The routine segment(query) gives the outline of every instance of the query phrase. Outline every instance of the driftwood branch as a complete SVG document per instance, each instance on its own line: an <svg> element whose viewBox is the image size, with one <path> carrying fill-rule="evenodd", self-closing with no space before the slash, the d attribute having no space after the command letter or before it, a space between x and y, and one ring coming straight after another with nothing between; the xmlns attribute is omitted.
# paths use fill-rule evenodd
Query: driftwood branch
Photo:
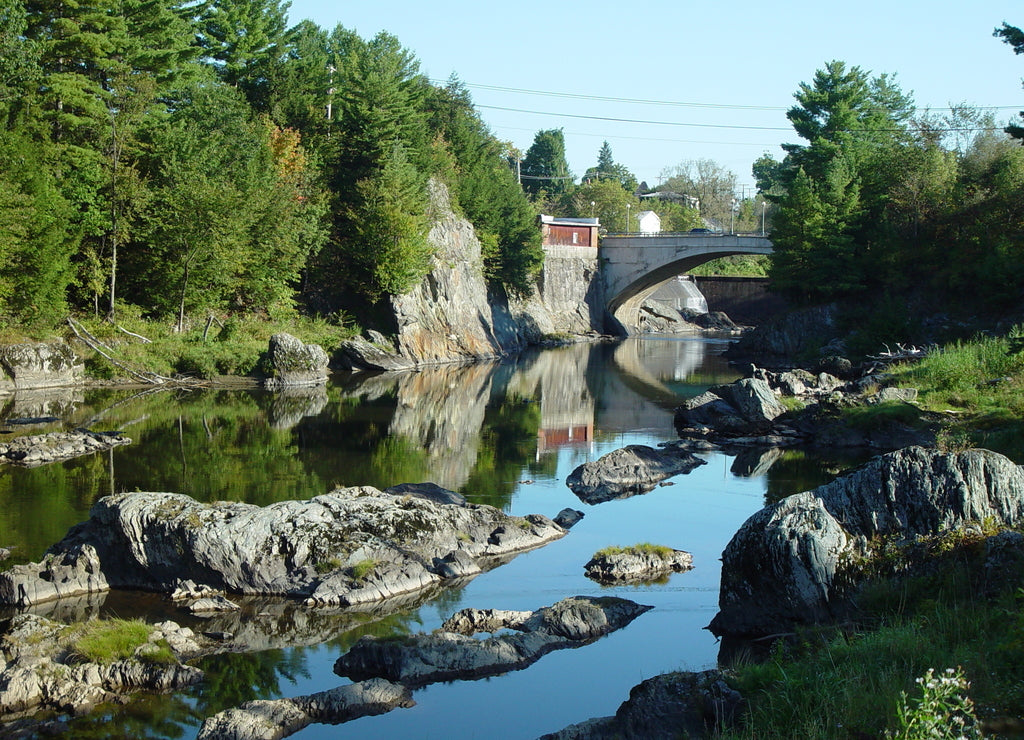
<svg viewBox="0 0 1024 740"><path fill-rule="evenodd" d="M115 327L120 331L131 336L135 337L139 339L144 343L148 344L153 342L151 340L139 334L130 331L118 325Z"/></svg>
<svg viewBox="0 0 1024 740"><path fill-rule="evenodd" d="M111 355L112 350L97 339L82 326L69 317L67 322L77 338L111 363L125 372L134 379L148 384L179 383L183 381L167 377L148 371L139 371L118 360Z"/></svg>

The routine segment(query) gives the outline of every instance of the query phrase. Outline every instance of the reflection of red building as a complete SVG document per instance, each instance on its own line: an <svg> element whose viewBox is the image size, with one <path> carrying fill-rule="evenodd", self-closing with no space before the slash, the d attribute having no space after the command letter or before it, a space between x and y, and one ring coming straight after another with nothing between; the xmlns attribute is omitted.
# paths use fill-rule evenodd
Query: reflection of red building
<svg viewBox="0 0 1024 740"><path fill-rule="evenodd" d="M598 238L599 220L595 218L558 218L542 214L539 218L542 232L542 246L565 246L598 247Z"/></svg>
<svg viewBox="0 0 1024 740"><path fill-rule="evenodd" d="M538 429L538 453L568 446L590 446L593 441L594 428L592 420L591 423Z"/></svg>

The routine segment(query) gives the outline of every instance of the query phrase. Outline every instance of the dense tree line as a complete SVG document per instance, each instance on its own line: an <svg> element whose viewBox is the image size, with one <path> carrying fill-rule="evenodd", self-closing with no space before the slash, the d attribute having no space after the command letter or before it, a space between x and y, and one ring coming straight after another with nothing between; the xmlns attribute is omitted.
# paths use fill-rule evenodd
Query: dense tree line
<svg viewBox="0 0 1024 740"><path fill-rule="evenodd" d="M1012 137L1020 128L998 126L990 114L961 106L941 115L916 110L911 97L889 75L872 76L861 68L834 61L817 71L811 82L801 84L795 94L796 102L787 115L802 143L783 145L787 155L779 162L766 155L753 166L760 191L777 206L771 235L776 249L770 273L776 287L796 301L807 302L842 300L856 304L868 296L902 298L915 293L997 310L1020 305L1024 288L1024 149ZM1019 30L1006 26L995 33L1024 50Z"/></svg>
<svg viewBox="0 0 1024 740"><path fill-rule="evenodd" d="M508 163L506 148L486 128L459 82L436 88L420 73L414 56L386 32L366 41L340 25L329 32L306 20L289 28L286 3L275 0L80 0L0 0L0 318L9 323L50 325L71 311L89 311L115 319L119 308L130 304L151 317L174 318L180 328L192 317L209 312L282 313L300 307L319 314L365 309L387 295L407 291L427 270L432 251L426 237L431 218L427 184L432 177L449 186L453 204L475 224L484 241L486 275L513 290L525 290L542 260L534 212Z"/></svg>

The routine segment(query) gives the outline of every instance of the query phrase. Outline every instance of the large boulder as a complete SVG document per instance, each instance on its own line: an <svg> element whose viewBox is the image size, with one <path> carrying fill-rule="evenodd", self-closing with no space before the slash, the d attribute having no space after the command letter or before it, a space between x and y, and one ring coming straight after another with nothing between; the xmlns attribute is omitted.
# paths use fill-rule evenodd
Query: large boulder
<svg viewBox="0 0 1024 740"><path fill-rule="evenodd" d="M84 367L69 344L61 340L47 343L25 343L0 346L0 392L18 389L73 385L81 381Z"/></svg>
<svg viewBox="0 0 1024 740"><path fill-rule="evenodd" d="M725 674L717 670L698 672L680 672L664 674L647 679L631 689L629 698L622 703L614 716L589 720L543 736L539 740L619 740L625 738L692 738L696 740L715 736L721 731L735 726L745 705L742 696L728 685Z"/></svg>
<svg viewBox="0 0 1024 740"><path fill-rule="evenodd" d="M316 385L326 382L329 358L323 348L315 344L305 344L294 336L284 333L272 335L269 342L268 357L271 372L264 382L267 388Z"/></svg>
<svg viewBox="0 0 1024 740"><path fill-rule="evenodd" d="M793 495L762 509L745 522L724 550L718 614L709 627L718 636L753 637L790 631L796 626L841 619L849 605L848 597L857 584L856 560L871 557L872 543L883 536L907 539L960 528L982 521L1011 526L1024 521L1024 473L1018 465L998 454L984 449L950 453L912 446L875 458L854 471L812 491Z"/></svg>
<svg viewBox="0 0 1024 740"><path fill-rule="evenodd" d="M349 605L371 603L434 586L451 577L477 574L500 558L561 538L567 531L542 515L510 516L491 506L437 502L428 496L386 493L371 487L341 488L306 501L283 501L265 507L233 502L202 503L182 494L139 492L105 497L93 506L89 520L77 526L38 563L15 566L0 575L0 603L23 606L52 598L112 588L133 588L172 593L182 580L237 594L275 594L304 599L311 604Z"/></svg>
<svg viewBox="0 0 1024 740"><path fill-rule="evenodd" d="M533 612L464 610L451 617L438 631L398 639L363 637L335 662L334 671L340 675L357 680L380 676L414 688L441 681L477 679L527 667L549 652L588 644L602 636L625 626L652 607L613 597L600 598L575 596ZM478 632L496 632L515 629L515 634L498 634L481 640L472 636Z"/></svg>
<svg viewBox="0 0 1024 740"><path fill-rule="evenodd" d="M567 477L566 484L584 503L595 504L651 491L660 481L673 476L687 473L707 462L692 454L681 450L661 451L642 445L630 445L609 453L594 461L582 464Z"/></svg>
<svg viewBox="0 0 1024 740"><path fill-rule="evenodd" d="M773 420L787 411L778 401L768 383L764 380L756 378L743 378L730 384L713 387L711 391L733 407L749 423L751 431L763 432L771 428Z"/></svg>

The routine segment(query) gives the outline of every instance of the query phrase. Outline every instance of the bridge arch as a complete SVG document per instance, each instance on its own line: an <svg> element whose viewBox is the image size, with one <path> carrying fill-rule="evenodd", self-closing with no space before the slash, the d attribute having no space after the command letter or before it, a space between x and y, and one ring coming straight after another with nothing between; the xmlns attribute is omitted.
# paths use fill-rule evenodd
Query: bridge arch
<svg viewBox="0 0 1024 740"><path fill-rule="evenodd" d="M758 235L730 234L659 234L655 235L627 235L607 236L602 241L599 254L607 315L616 331L626 334L636 333L642 304L661 284L706 262L722 257L741 254L772 254L772 244L766 237Z"/></svg>

